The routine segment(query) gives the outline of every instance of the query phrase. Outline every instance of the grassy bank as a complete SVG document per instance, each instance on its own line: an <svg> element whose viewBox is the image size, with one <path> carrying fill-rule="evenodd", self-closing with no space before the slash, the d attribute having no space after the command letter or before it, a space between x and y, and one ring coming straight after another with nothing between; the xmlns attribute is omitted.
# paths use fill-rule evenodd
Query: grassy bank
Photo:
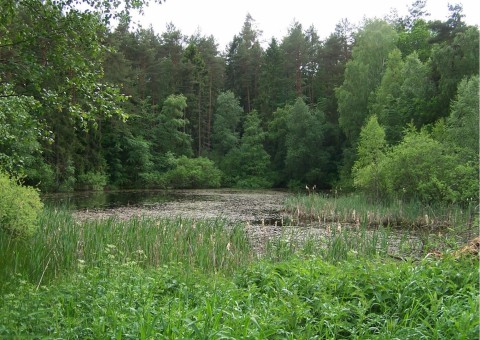
<svg viewBox="0 0 480 340"><path fill-rule="evenodd" d="M478 339L478 256L459 256L453 249L439 258L428 256L415 260L398 261L388 256L393 237L387 229L368 230L366 224L354 229L339 229L332 223L329 236L295 232L287 227L276 237L267 240L261 255L256 251L242 224L230 225L224 220L201 220L138 218L123 221L114 219L77 222L66 212L47 209L40 219L40 231L31 239L12 241L6 234L0 234L0 338L92 338L96 339L203 338L253 339L270 338L452 338Z"/></svg>

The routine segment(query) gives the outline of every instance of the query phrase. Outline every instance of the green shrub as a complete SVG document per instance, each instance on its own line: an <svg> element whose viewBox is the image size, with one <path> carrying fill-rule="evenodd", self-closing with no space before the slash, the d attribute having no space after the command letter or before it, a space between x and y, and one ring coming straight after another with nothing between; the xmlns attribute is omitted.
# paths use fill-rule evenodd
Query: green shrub
<svg viewBox="0 0 480 340"><path fill-rule="evenodd" d="M384 162L382 170L387 181L387 187L390 197L398 197L408 200L418 199L425 203L447 202L452 203L465 203L469 199L476 196L475 192L478 190L478 174L474 164L464 162L454 150L430 137L425 131L408 131L402 142L391 150Z"/></svg>
<svg viewBox="0 0 480 340"><path fill-rule="evenodd" d="M75 167L72 160L68 159L66 163L66 165L63 172L59 174L57 174L57 176L56 180L58 184L56 190L60 192L69 192L74 191L76 183L75 168Z"/></svg>
<svg viewBox="0 0 480 340"><path fill-rule="evenodd" d="M359 158L353 168L354 181L357 188L361 190L368 196L377 200L380 198L390 200L400 199L404 201L418 200L426 204L441 203L468 203L476 194L478 187L478 169L473 162L462 159L461 154L457 149L433 139L429 133L424 130L420 131L410 128L400 143L384 153L384 144L382 140L383 130L376 122L375 128L380 132L374 134L368 130L372 124L368 125L362 129L359 147Z"/></svg>
<svg viewBox="0 0 480 340"><path fill-rule="evenodd" d="M36 224L37 216L43 207L42 203L39 196L38 191L31 187L22 186L17 179L8 177L8 175L0 173L0 229L16 237L28 237L33 235L37 228Z"/></svg>
<svg viewBox="0 0 480 340"><path fill-rule="evenodd" d="M90 171L86 173L79 176L77 183L77 188L83 190L87 190L102 191L107 184L107 175L101 172Z"/></svg>
<svg viewBox="0 0 480 340"><path fill-rule="evenodd" d="M238 180L235 186L239 188L253 189L262 188L271 188L273 183L269 180L263 177L257 176L251 176L249 177Z"/></svg>
<svg viewBox="0 0 480 340"><path fill-rule="evenodd" d="M37 158L31 167L25 168L25 184L33 186L39 188L43 192L55 191L55 175L54 170L51 165L49 165L42 160L44 159Z"/></svg>
<svg viewBox="0 0 480 340"><path fill-rule="evenodd" d="M206 158L202 157L192 159L182 156L176 160L176 166L165 174L166 184L175 188L216 188L220 187L222 174L220 170L216 167L212 161Z"/></svg>
<svg viewBox="0 0 480 340"><path fill-rule="evenodd" d="M144 188L157 188L164 189L168 187L165 176L162 173L155 171L151 172L139 173L140 183Z"/></svg>

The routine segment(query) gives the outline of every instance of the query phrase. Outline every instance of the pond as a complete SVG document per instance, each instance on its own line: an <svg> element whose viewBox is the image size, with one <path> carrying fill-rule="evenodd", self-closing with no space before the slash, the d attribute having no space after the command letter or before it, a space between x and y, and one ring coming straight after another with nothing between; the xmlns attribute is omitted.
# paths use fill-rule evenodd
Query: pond
<svg viewBox="0 0 480 340"><path fill-rule="evenodd" d="M413 253L419 254L423 250L425 242L425 235L420 235L411 231L394 229L387 234L377 231L376 228L365 230L347 223L328 223L317 221L302 221L285 211L284 202L290 193L282 190L264 190L203 189L199 190L150 190L95 192L84 192L64 194L51 194L42 196L46 205L66 207L72 210L75 218L79 220L88 220L102 218L111 218L126 219L139 217L201 219L206 218L227 220L230 224L242 223L255 248L261 253L265 245L269 240L287 237L290 241L302 244L307 240L315 240L318 246L329 244L328 240L336 234L340 237L346 237L354 243L364 243L366 239L379 239L388 238L388 253L393 254L398 254L402 244L407 244Z"/></svg>
<svg viewBox="0 0 480 340"><path fill-rule="evenodd" d="M282 220L283 203L289 192L278 190L261 190L203 189L201 190L140 190L124 191L63 193L43 195L43 201L48 205L65 207L73 210L75 215L80 218L116 217L121 218L128 218L136 216L197 218L224 218L232 222L267 223L273 224Z"/></svg>
<svg viewBox="0 0 480 340"><path fill-rule="evenodd" d="M291 228L294 223L284 209L284 202L290 193L284 190L247 190L225 189L202 189L200 190L150 190L99 192L84 192L64 194L51 194L43 196L43 200L46 205L71 209L75 218L81 221L106 218L128 219L134 217L173 218L200 219L204 218L225 220L232 225L239 223L243 224L255 250L261 254L267 241L284 235L285 228ZM316 232L320 232L317 226Z"/></svg>

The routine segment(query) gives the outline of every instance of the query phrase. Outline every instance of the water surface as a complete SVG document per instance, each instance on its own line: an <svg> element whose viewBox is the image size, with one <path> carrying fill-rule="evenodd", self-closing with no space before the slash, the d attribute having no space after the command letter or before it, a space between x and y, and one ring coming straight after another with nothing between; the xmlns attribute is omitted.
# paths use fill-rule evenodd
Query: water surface
<svg viewBox="0 0 480 340"><path fill-rule="evenodd" d="M135 216L173 217L196 218L223 218L233 221L243 221L254 223L278 222L282 219L283 203L288 194L286 191L272 190L201 189L203 190L145 190L98 192L83 192L63 194L50 194L43 197L44 202L48 205L65 207L75 211L75 215L81 218L113 217L128 218Z"/></svg>

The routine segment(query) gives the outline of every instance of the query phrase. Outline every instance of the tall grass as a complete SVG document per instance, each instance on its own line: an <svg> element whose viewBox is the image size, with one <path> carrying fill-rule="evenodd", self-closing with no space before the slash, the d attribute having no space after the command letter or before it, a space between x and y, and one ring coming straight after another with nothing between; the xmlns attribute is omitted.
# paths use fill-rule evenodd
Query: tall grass
<svg viewBox="0 0 480 340"><path fill-rule="evenodd" d="M285 227L280 234L267 240L265 245L264 258L276 262L285 261L297 256L306 257L318 257L328 262L335 263L359 257L366 259L388 258L399 260L418 260L433 252L445 251L449 252L458 248L458 244L441 235L433 234L422 234L414 235L408 230L401 230L384 227L372 228L365 223L355 226L329 223L320 227Z"/></svg>
<svg viewBox="0 0 480 340"><path fill-rule="evenodd" d="M286 210L300 219L321 222L335 222L357 224L364 222L371 226L386 225L402 227L420 227L424 229L439 229L449 227L467 227L478 226L478 206L476 201L465 207L453 205L448 206L442 205L423 205L418 202L403 202L399 200L392 202L382 202L372 203L362 195L356 194L342 196L323 194L314 194L309 196L297 195L288 197L285 202Z"/></svg>
<svg viewBox="0 0 480 340"><path fill-rule="evenodd" d="M40 229L33 238L15 240L0 230L0 292L3 284L16 275L20 275L32 282L39 285L68 273L76 271L79 267L91 267L99 265L105 258L114 256L119 263L135 262L144 267L161 265L171 263L180 263L187 268L200 268L204 271L229 273L248 261L252 255L248 239L241 225L229 225L223 220L197 220L177 218L170 219L138 218L123 220L113 218L80 222L73 219L70 213L62 210L46 209L40 219Z"/></svg>
<svg viewBox="0 0 480 340"><path fill-rule="evenodd" d="M412 235L412 231L380 226L375 228L363 220L357 224L326 223L312 227L283 226L279 233L269 235L268 226L263 226L266 237L260 240L253 241L241 224L232 225L222 219L205 219L199 220L176 218L166 219L140 217L124 220L114 218L80 221L75 220L68 211L47 208L39 220L40 228L33 238L16 240L0 231L0 292L7 290L14 276L18 275L39 287L55 279L75 272L84 267L89 268L101 266L105 259L114 257L118 263L135 263L142 267L157 267L172 263L181 263L186 270L199 269L203 272L231 275L238 269L261 257L275 262L284 261L297 256L307 257L316 256L333 263L360 256L364 258L389 257L405 259L418 259L430 252L456 247L456 233L453 237L443 234L433 234L429 233ZM305 202L317 202L316 197Z"/></svg>
<svg viewBox="0 0 480 340"><path fill-rule="evenodd" d="M316 255L332 261L342 260L346 258L348 253L356 254L360 256L385 256L400 259L418 259L429 254L437 254L450 251L457 248L478 236L478 206L473 202L468 207L452 206L425 206L416 202L404 203L400 201L387 204L383 203L373 204L360 195L354 195L332 196L324 194L314 194L309 196L301 195L291 196L285 201L286 211L293 216L293 224L306 225L315 225L316 229L306 228L308 233L314 231L308 237L302 236L309 242L287 242L290 248L300 249L299 244L306 245L316 249ZM279 246L282 241L280 237L272 248L285 248L285 245ZM299 240L297 236L287 235L282 239ZM319 235L318 230L324 230Z"/></svg>

